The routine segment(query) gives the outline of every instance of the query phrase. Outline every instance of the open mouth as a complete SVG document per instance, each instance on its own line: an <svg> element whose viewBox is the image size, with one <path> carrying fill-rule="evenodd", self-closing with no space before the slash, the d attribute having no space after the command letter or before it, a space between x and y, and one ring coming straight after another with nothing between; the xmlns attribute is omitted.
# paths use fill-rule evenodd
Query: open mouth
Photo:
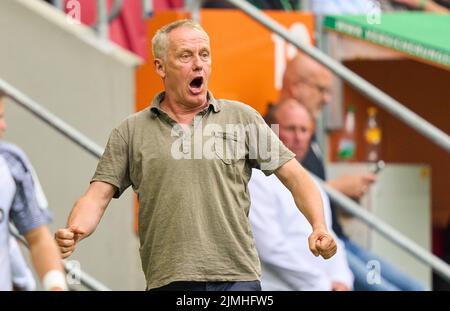
<svg viewBox="0 0 450 311"><path fill-rule="evenodd" d="M203 84L203 77L196 77L191 81L189 85L192 92L197 94L198 93L201 91L201 88Z"/></svg>

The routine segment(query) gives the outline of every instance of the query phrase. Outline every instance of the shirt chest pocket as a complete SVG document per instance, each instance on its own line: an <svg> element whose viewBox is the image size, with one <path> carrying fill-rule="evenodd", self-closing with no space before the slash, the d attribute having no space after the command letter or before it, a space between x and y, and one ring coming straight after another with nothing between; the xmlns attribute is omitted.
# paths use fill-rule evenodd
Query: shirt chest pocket
<svg viewBox="0 0 450 311"><path fill-rule="evenodd" d="M237 161L243 158L243 151L244 145L243 141L239 139L237 135L233 133L223 132L214 132L214 151L216 156L226 164L229 165L235 164Z"/></svg>

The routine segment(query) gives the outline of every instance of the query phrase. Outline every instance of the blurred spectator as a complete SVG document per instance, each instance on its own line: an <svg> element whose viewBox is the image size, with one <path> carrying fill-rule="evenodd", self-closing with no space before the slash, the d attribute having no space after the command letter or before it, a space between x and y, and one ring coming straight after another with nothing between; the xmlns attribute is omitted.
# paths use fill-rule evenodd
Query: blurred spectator
<svg viewBox="0 0 450 311"><path fill-rule="evenodd" d="M352 1L344 0L311 0L311 11L315 13L315 14L324 15L352 14L365 14L369 12L373 7L376 3L372 0L350 0Z"/></svg>
<svg viewBox="0 0 450 311"><path fill-rule="evenodd" d="M16 240L10 235L9 248L9 254L11 265L12 281L13 285L13 289L19 291L34 291L36 288L36 282L31 271L26 263L24 258L21 252L18 244Z"/></svg>
<svg viewBox="0 0 450 311"><path fill-rule="evenodd" d="M401 4L406 6L412 9L425 11L429 12L444 13L448 13L449 11L450 5L450 1L447 0L443 1L424 0L393 0L393 2ZM439 2L440 4L436 3Z"/></svg>
<svg viewBox="0 0 450 311"><path fill-rule="evenodd" d="M435 0L433 1L444 7L447 9L450 9L450 0Z"/></svg>
<svg viewBox="0 0 450 311"><path fill-rule="evenodd" d="M299 9L299 1L297 0L246 0L251 4L256 7L263 10L285 10L290 11ZM202 6L205 8L218 8L231 9L236 8L227 1L221 0L205 0Z"/></svg>
<svg viewBox="0 0 450 311"><path fill-rule="evenodd" d="M263 290L351 290L353 286L353 276L347 262L344 244L335 237L338 247L336 255L328 260L314 256L309 250L308 243L308 237L312 231L311 227L304 215L298 212L293 197L287 189L277 178L267 177L257 170L253 170L249 186L251 200L250 219L261 263L262 271L261 285ZM314 120L305 107L301 105L294 99L288 99L275 106L265 118L268 125L279 124L279 137L287 147L296 153L297 159L301 160L308 150L309 142L314 131ZM324 212L328 230L334 235L331 228L331 213L328 197L318 183L324 207Z"/></svg>
<svg viewBox="0 0 450 311"><path fill-rule="evenodd" d="M39 194L39 183L30 162L22 150L13 145L0 141L0 277L0 290L11 290L13 286L13 271L19 263L10 261L23 260L22 256L16 257L14 246L10 246L9 220L15 225L20 234L24 235L28 243L35 268L44 285L44 289L61 290L66 289L65 276L63 272L60 254L47 225L51 219L49 212L44 208L42 198ZM3 94L0 89L0 139L7 128L4 111Z"/></svg>
<svg viewBox="0 0 450 311"><path fill-rule="evenodd" d="M444 0L437 1L429 0L350 0L312 0L311 7L311 11L316 14L323 15L354 14L368 14L372 13L374 9L379 9L382 11L400 10L405 8L428 11L431 12L448 12L448 7L450 7L450 0ZM441 5L435 3L439 1Z"/></svg>
<svg viewBox="0 0 450 311"><path fill-rule="evenodd" d="M354 290L424 290L423 286L388 263L372 254L367 250L352 241L346 236L337 216L337 206L332 202L331 206L333 229L339 238L346 244L348 262L355 278ZM331 98L331 82L332 76L330 71L306 55L299 53L288 63L283 78L283 82L279 102L293 98L306 107L315 118L319 117L321 111L324 106ZM375 180L375 176L370 173L363 174L342 176L336 179L327 181L328 185L354 199L358 200L368 191L369 187ZM313 134L306 157L297 157L305 168L323 180L327 179L321 150L315 136ZM371 260L375 260L380 263L382 283L378 284L367 284L368 269L366 265Z"/></svg>

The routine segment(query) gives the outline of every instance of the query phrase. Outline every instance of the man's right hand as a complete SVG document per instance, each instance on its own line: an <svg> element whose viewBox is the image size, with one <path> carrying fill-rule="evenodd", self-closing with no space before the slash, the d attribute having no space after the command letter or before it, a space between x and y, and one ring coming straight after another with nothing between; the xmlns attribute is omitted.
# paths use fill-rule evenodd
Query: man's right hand
<svg viewBox="0 0 450 311"><path fill-rule="evenodd" d="M59 248L63 259L69 257L74 251L77 244L80 240L86 236L86 231L81 228L77 226L71 226L67 228L58 229L55 234L55 239L57 244Z"/></svg>
<svg viewBox="0 0 450 311"><path fill-rule="evenodd" d="M86 192L75 204L71 212L67 223L67 227L57 230L55 234L55 239L60 250L62 257L65 258L69 256L73 253L78 242L93 233L98 224L103 214L117 189L116 187L108 183L99 181L93 181Z"/></svg>

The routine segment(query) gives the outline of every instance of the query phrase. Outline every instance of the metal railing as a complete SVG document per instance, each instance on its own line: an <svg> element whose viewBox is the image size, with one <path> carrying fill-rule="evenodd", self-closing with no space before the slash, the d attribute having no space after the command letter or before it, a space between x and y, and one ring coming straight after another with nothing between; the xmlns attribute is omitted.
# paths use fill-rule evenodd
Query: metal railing
<svg viewBox="0 0 450 311"><path fill-rule="evenodd" d="M153 0L143 0L141 1L142 11L142 16L144 19L147 18L152 15L154 10L153 5Z"/></svg>
<svg viewBox="0 0 450 311"><path fill-rule="evenodd" d="M450 152L450 137L445 133L401 104L397 101L362 78L338 62L332 59L321 51L313 46L303 44L298 40L285 28L277 22L244 0L227 0L259 23L278 35L314 59L333 71L336 74L358 90L367 96L380 106L449 152ZM318 180L333 201L339 204L340 207L364 222L385 237L421 261L429 266L444 278L450 281L450 266L442 260L425 249L395 229L365 210L359 205L338 191L330 187L320 180Z"/></svg>
<svg viewBox="0 0 450 311"><path fill-rule="evenodd" d="M101 9L100 8L106 12L105 17L107 18L104 20L99 19L101 18L97 18L97 21L93 24L90 26L93 28L97 28L99 23L101 22L106 23L110 23L114 21L119 15L123 4L123 0L115 0L113 1L113 5L108 15L107 2L103 0L97 0L97 10Z"/></svg>
<svg viewBox="0 0 450 311"><path fill-rule="evenodd" d="M79 280L81 285L93 291L112 291L110 289L100 282L92 277L88 274L84 272L80 269L73 267L67 262L63 259L63 265L65 272L71 276L76 280ZM16 228L10 225L9 230L12 236L26 247L29 248L28 244L24 238L18 233ZM70 282L68 285L69 290L76 290Z"/></svg>
<svg viewBox="0 0 450 311"><path fill-rule="evenodd" d="M203 0L185 0L184 3L184 9L189 12L190 12L191 18L192 19L198 22L200 22L200 12L203 2Z"/></svg>
<svg viewBox="0 0 450 311"><path fill-rule="evenodd" d="M109 37L109 25L115 18L119 16L122 5L122 0L113 0L114 3L110 13L108 13L107 0L97 0L97 21L90 27L96 30L100 38L106 41Z"/></svg>
<svg viewBox="0 0 450 311"><path fill-rule="evenodd" d="M0 90L2 90L12 99L21 106L49 125L61 134L66 137L89 153L99 159L103 153L103 148L98 145L83 134L47 110L30 98L2 79L0 77Z"/></svg>
<svg viewBox="0 0 450 311"><path fill-rule="evenodd" d="M110 12L108 13L108 0L97 0L97 17L94 23L90 27L96 31L100 38L107 40L109 36L108 34L109 28L109 24L116 19L119 15L123 4L123 0L113 0L113 4ZM56 8L64 12L66 8L64 6L64 0L54 0L53 3Z"/></svg>

